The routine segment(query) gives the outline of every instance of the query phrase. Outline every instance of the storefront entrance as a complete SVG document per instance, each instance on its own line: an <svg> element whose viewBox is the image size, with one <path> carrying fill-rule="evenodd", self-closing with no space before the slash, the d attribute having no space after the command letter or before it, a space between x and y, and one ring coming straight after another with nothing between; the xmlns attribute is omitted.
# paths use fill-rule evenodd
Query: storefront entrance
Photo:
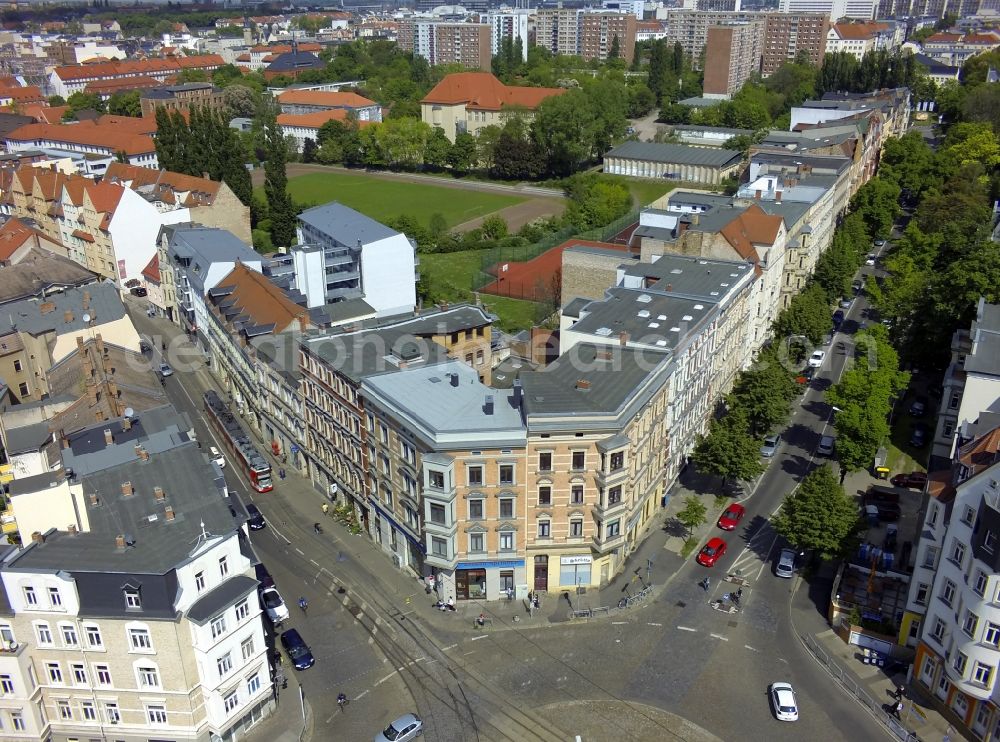
<svg viewBox="0 0 1000 742"><path fill-rule="evenodd" d="M545 592L548 588L548 555L538 555L534 557L534 590Z"/></svg>
<svg viewBox="0 0 1000 742"><path fill-rule="evenodd" d="M456 570L456 599L486 599L486 569Z"/></svg>

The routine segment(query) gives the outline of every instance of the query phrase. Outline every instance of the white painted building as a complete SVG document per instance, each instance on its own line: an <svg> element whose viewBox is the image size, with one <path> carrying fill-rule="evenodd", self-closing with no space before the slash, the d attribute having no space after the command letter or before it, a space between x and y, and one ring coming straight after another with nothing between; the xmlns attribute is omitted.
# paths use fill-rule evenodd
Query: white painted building
<svg viewBox="0 0 1000 742"><path fill-rule="evenodd" d="M487 20L491 29L491 52L494 56L499 53L503 39L510 38L512 43L519 38L521 42L523 60L527 62L529 45L529 19L531 11L526 9L502 9L488 13Z"/></svg>
<svg viewBox="0 0 1000 742"><path fill-rule="evenodd" d="M779 0L778 11L785 13L820 13L827 14L833 22L843 18L870 20L875 18L878 5L876 0Z"/></svg>

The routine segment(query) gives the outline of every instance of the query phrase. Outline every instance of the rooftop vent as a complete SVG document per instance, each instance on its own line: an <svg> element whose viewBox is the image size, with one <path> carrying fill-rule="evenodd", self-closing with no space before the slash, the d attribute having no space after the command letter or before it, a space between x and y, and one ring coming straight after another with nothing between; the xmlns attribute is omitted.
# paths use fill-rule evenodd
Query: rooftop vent
<svg viewBox="0 0 1000 742"><path fill-rule="evenodd" d="M580 391L589 391L591 385L590 381L584 379L580 379L575 383L575 388Z"/></svg>
<svg viewBox="0 0 1000 742"><path fill-rule="evenodd" d="M682 319L682 321L689 322L693 320L693 317L690 315L684 315Z"/></svg>
<svg viewBox="0 0 1000 742"><path fill-rule="evenodd" d="M155 486L153 492L155 500L161 501L165 499L165 493L163 489L159 486Z"/></svg>
<svg viewBox="0 0 1000 742"><path fill-rule="evenodd" d="M127 497L134 494L134 487L130 481L126 481L121 484L121 489L122 495Z"/></svg>
<svg viewBox="0 0 1000 742"><path fill-rule="evenodd" d="M175 514L173 508L170 506L166 506L165 511L165 516L167 521L173 521L175 518Z"/></svg>

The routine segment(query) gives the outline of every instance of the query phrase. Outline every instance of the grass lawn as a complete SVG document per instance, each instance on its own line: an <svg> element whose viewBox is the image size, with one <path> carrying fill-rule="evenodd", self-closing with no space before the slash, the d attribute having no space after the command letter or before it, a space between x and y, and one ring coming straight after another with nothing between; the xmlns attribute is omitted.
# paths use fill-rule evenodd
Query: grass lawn
<svg viewBox="0 0 1000 742"><path fill-rule="evenodd" d="M295 201L301 203L322 204L335 200L353 208L376 220L383 221L408 213L426 226L432 214L440 212L450 227L524 201L522 197L386 179L331 171L330 173L313 173L291 178L288 184L290 193Z"/></svg>
<svg viewBox="0 0 1000 742"><path fill-rule="evenodd" d="M538 321L538 304L534 302L506 297L501 297L488 294L481 294L480 298L482 303L493 313L499 317L499 328L507 332L515 332L529 328Z"/></svg>
<svg viewBox="0 0 1000 742"><path fill-rule="evenodd" d="M677 185L670 181L611 175L601 176L621 183L628 187L632 195L635 206L639 208L646 206L674 189Z"/></svg>

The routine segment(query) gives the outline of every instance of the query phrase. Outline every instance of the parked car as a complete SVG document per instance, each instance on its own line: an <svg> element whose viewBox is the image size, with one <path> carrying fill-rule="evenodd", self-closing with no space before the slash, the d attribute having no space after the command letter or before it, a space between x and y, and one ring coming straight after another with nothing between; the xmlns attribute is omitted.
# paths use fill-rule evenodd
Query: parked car
<svg viewBox="0 0 1000 742"><path fill-rule="evenodd" d="M817 450L817 455L826 456L833 456L835 445L835 440L834 436L825 435L821 437Z"/></svg>
<svg viewBox="0 0 1000 742"><path fill-rule="evenodd" d="M868 504L879 504L883 503L894 504L898 504L900 497L899 493L883 487L873 486L868 489L864 496L864 501Z"/></svg>
<svg viewBox="0 0 1000 742"><path fill-rule="evenodd" d="M815 350L810 356L807 363L808 366L814 368L820 368L822 365L825 359L826 352L822 350Z"/></svg>
<svg viewBox="0 0 1000 742"><path fill-rule="evenodd" d="M886 240L884 239L878 239L874 241L874 246L880 248L885 246L886 244Z"/></svg>
<svg viewBox="0 0 1000 742"><path fill-rule="evenodd" d="M786 682L776 682L771 685L769 693L775 716L777 720L782 721L794 722L798 720L798 709L795 694L792 686Z"/></svg>
<svg viewBox="0 0 1000 742"><path fill-rule="evenodd" d="M861 280L856 280L852 282L852 287L855 294L859 294L863 290L864 286L864 282Z"/></svg>
<svg viewBox="0 0 1000 742"><path fill-rule="evenodd" d="M844 297L840 299L839 306L843 309L848 309L851 305L853 300L847 297Z"/></svg>
<svg viewBox="0 0 1000 742"><path fill-rule="evenodd" d="M272 623L279 624L289 618L289 610L276 588L271 587L260 590L260 597L266 613Z"/></svg>
<svg viewBox="0 0 1000 742"><path fill-rule="evenodd" d="M909 473L901 473L896 475L891 479L891 483L897 487L919 489L923 489L927 482L927 474L923 472L911 472Z"/></svg>
<svg viewBox="0 0 1000 742"><path fill-rule="evenodd" d="M845 315L843 309L837 309L833 314L832 318L833 326L835 330L839 329L843 322Z"/></svg>
<svg viewBox="0 0 1000 742"><path fill-rule="evenodd" d="M718 537L712 537L699 553L696 560L699 564L706 567L710 567L714 566L718 559L726 553L727 547L725 541Z"/></svg>
<svg viewBox="0 0 1000 742"><path fill-rule="evenodd" d="M877 259L876 255L872 253L867 256L865 263L868 266L874 266L876 263L876 259Z"/></svg>
<svg viewBox="0 0 1000 742"><path fill-rule="evenodd" d="M927 398L920 396L915 399L911 404L909 408L909 414L914 417L922 417L926 414L927 408Z"/></svg>
<svg viewBox="0 0 1000 742"><path fill-rule="evenodd" d="M129 290L131 294L137 297L146 297L148 292L146 288L142 287L134 287Z"/></svg>
<svg viewBox="0 0 1000 742"><path fill-rule="evenodd" d="M250 530L262 530L266 525L263 515L257 506L252 503L249 503L245 505L249 517L247 521Z"/></svg>
<svg viewBox="0 0 1000 742"><path fill-rule="evenodd" d="M257 563L255 566L255 575L262 588L274 587L275 583L273 578L263 563Z"/></svg>
<svg viewBox="0 0 1000 742"><path fill-rule="evenodd" d="M292 662L296 670L305 670L314 665L315 660L309 647L304 641L296 629L289 629L281 634L280 638L281 643Z"/></svg>
<svg viewBox="0 0 1000 742"><path fill-rule="evenodd" d="M165 378L173 375L173 370L169 364L165 363L160 363L158 367L159 372L161 377Z"/></svg>
<svg viewBox="0 0 1000 742"><path fill-rule="evenodd" d="M761 455L764 457L769 458L774 456L780 445L781 438L780 434L774 434L764 438L761 450Z"/></svg>
<svg viewBox="0 0 1000 742"><path fill-rule="evenodd" d="M775 575L782 578L789 578L793 577L795 568L795 551L786 548L781 550L774 567Z"/></svg>
<svg viewBox="0 0 1000 742"><path fill-rule="evenodd" d="M216 447L210 445L210 460L220 468L224 469L226 465L226 460Z"/></svg>
<svg viewBox="0 0 1000 742"><path fill-rule="evenodd" d="M381 732L374 738L374 742L408 742L421 735L423 727L422 720L415 714L410 713L402 716L391 723Z"/></svg>
<svg viewBox="0 0 1000 742"><path fill-rule="evenodd" d="M928 434L928 427L922 423L918 423L913 426L910 442L910 445L916 448L921 448L926 445Z"/></svg>
<svg viewBox="0 0 1000 742"><path fill-rule="evenodd" d="M733 503L728 506L717 522L718 527L723 530L730 531L735 529L745 515L745 507L739 504Z"/></svg>
<svg viewBox="0 0 1000 742"><path fill-rule="evenodd" d="M897 522L901 516L901 507L897 504L886 502L867 502L863 508L870 521L875 520L883 522Z"/></svg>

